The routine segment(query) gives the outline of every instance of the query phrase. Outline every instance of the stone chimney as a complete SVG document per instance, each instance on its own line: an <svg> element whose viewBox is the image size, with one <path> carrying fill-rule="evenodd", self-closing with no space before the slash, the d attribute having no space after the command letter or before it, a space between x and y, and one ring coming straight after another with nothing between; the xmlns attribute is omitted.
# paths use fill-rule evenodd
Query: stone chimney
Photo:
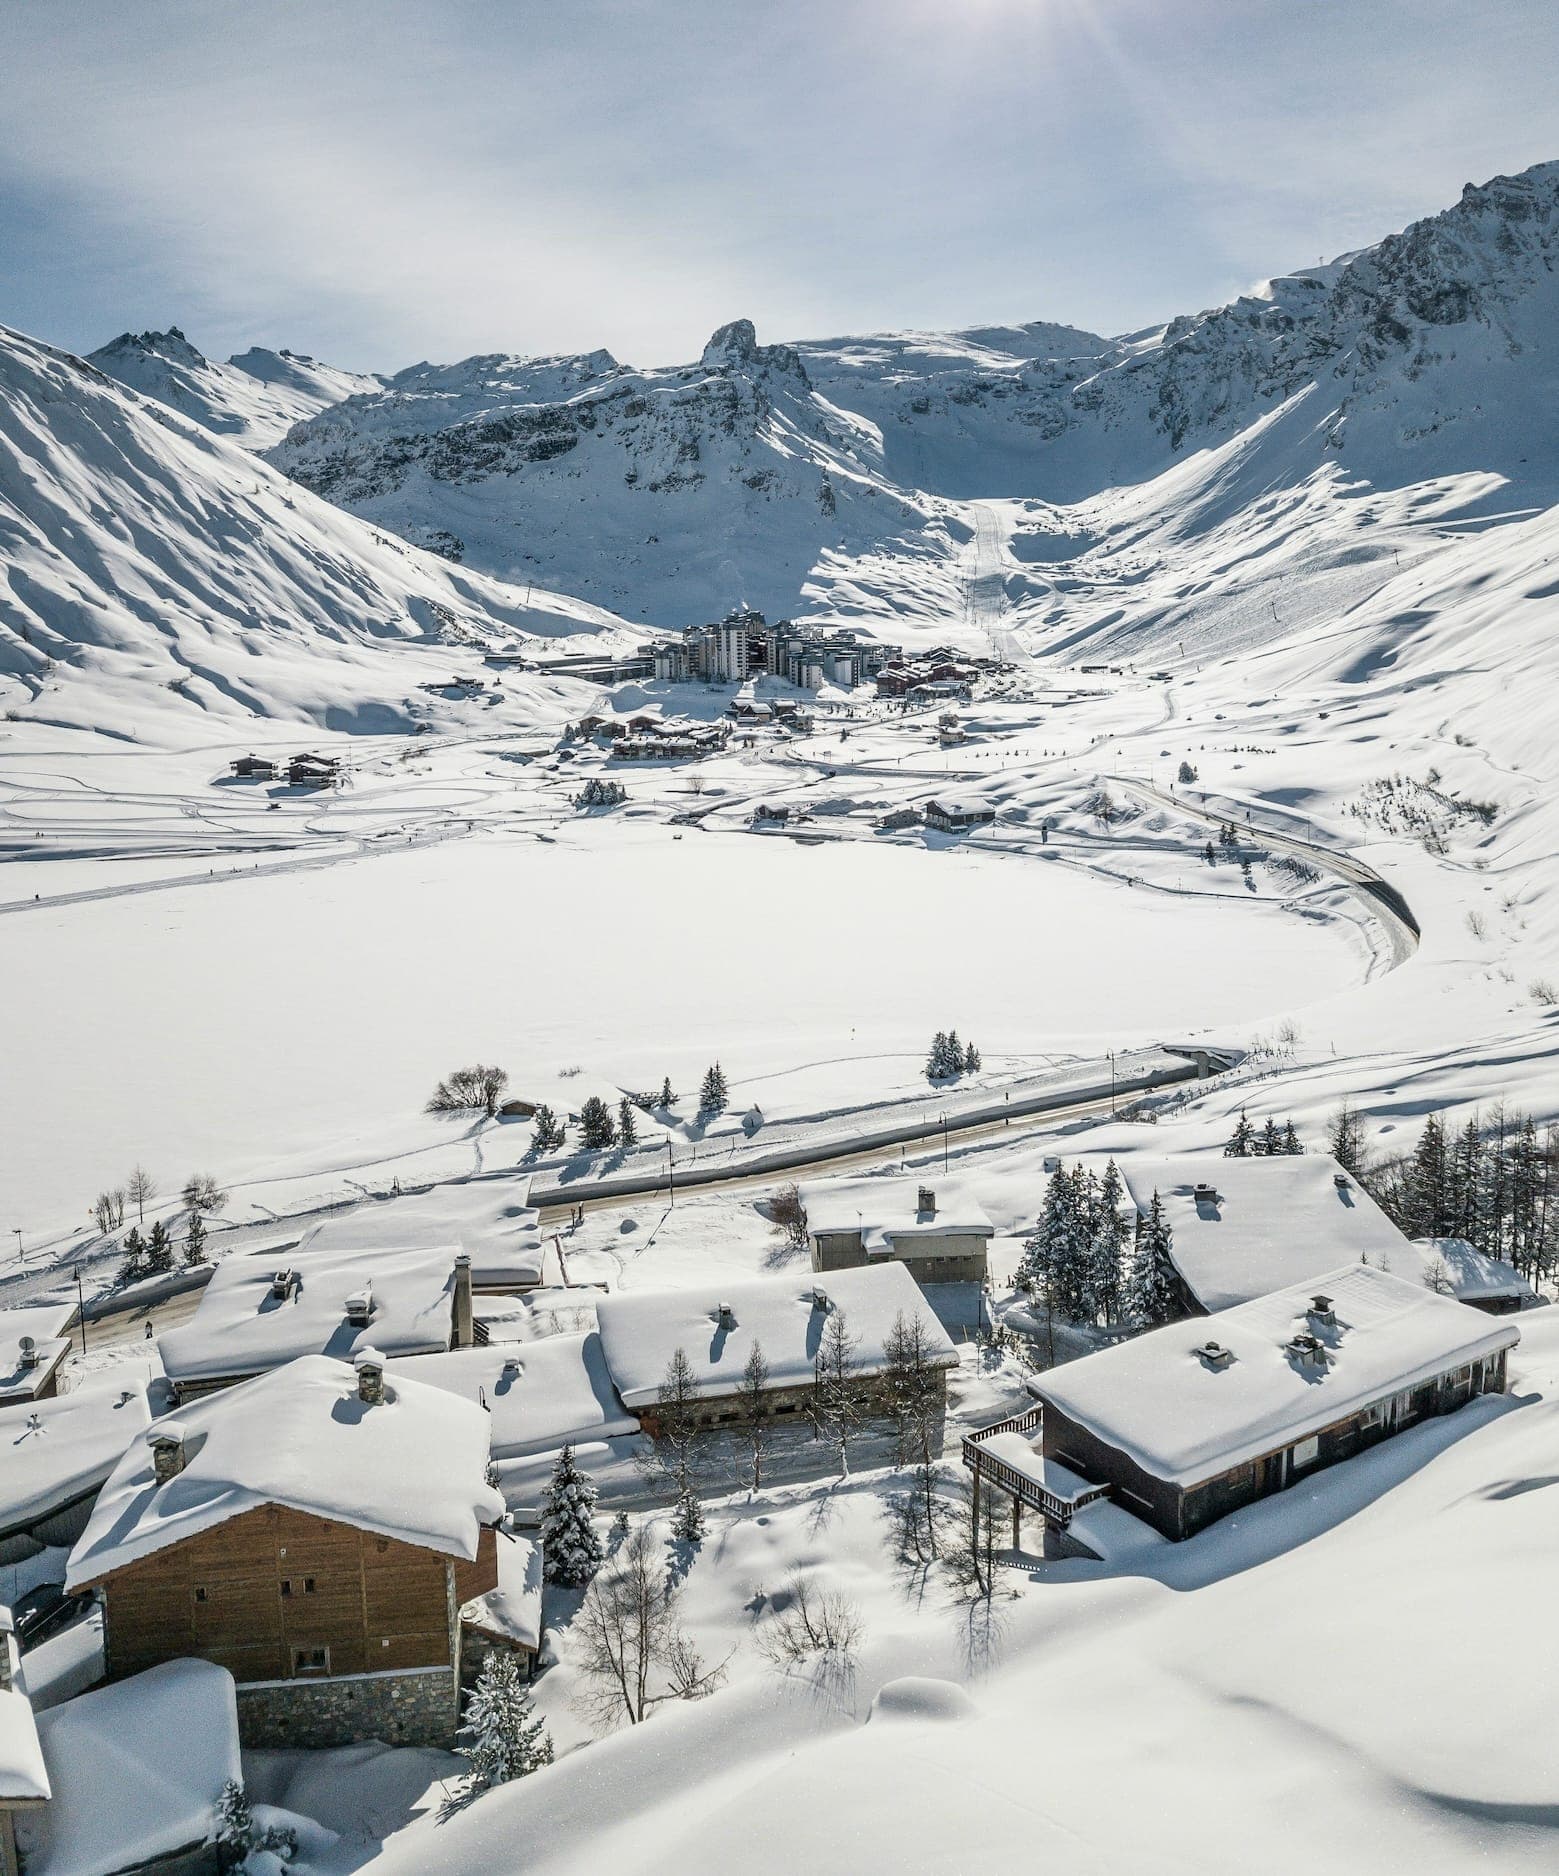
<svg viewBox="0 0 1559 1876"><path fill-rule="evenodd" d="M359 1352L354 1359L354 1368L356 1372L358 1398L364 1404L371 1406L382 1404L385 1398L383 1357L376 1350L369 1348Z"/></svg>
<svg viewBox="0 0 1559 1876"><path fill-rule="evenodd" d="M932 1187L921 1185L918 1190L918 1196L917 1209L919 1213L935 1218L936 1208L935 1192Z"/></svg>
<svg viewBox="0 0 1559 1876"><path fill-rule="evenodd" d="M355 1327L367 1326L372 1319L373 1311L372 1286L371 1282L366 1282L362 1287L345 1298L345 1311L347 1323Z"/></svg>
<svg viewBox="0 0 1559 1876"><path fill-rule="evenodd" d="M169 1420L163 1423L148 1436L152 1454L155 1480L159 1485L170 1481L184 1470L187 1462L185 1430L181 1423Z"/></svg>
<svg viewBox="0 0 1559 1876"><path fill-rule="evenodd" d="M470 1348L474 1342L474 1333L471 1261L469 1254L461 1253L455 1257L451 1347L457 1349Z"/></svg>

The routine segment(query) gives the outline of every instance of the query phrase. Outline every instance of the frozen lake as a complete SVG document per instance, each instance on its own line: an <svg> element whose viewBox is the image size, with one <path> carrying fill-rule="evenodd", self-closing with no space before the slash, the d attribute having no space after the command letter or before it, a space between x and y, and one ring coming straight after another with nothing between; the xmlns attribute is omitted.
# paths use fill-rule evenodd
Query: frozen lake
<svg viewBox="0 0 1559 1876"><path fill-rule="evenodd" d="M1235 897L1214 902L1122 887L1058 863L955 850L932 853L867 841L824 845L600 821L566 827L556 844L493 835L269 876L231 878L9 916L0 921L8 1069L0 1086L6 1221L33 1231L83 1219L93 1194L142 1160L170 1191L196 1166L232 1180L271 1170L349 1169L450 1135L419 1110L438 1075L470 1059L502 1062L516 1091L574 1106L588 1093L659 1084L665 1073L685 1092L716 1056L731 1076L733 1106L757 1097L771 1115L886 1097L915 1086L930 1031L948 1024L978 1041L988 1059L1118 1046L1215 1025L1232 1034L1357 982L1366 967L1357 933Z"/></svg>

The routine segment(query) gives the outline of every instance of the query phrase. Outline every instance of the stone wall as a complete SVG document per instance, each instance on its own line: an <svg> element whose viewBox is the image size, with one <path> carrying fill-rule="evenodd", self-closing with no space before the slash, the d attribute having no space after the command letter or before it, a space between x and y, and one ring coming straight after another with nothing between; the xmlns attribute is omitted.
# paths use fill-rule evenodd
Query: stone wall
<svg viewBox="0 0 1559 1876"><path fill-rule="evenodd" d="M236 1690L241 1744L249 1748L328 1747L376 1739L391 1745L451 1748L459 1722L457 1699L452 1672L448 1667L414 1671L240 1684Z"/></svg>

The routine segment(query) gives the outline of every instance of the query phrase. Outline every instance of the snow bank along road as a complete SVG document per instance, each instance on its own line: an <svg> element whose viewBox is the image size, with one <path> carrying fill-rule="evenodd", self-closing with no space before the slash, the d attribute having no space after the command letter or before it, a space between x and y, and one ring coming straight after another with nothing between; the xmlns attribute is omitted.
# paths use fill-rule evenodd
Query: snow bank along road
<svg viewBox="0 0 1559 1876"><path fill-rule="evenodd" d="M1217 828L1231 821L1238 827L1243 826L1269 846L1327 868L1366 896L1393 944L1393 967L1406 961L1417 950L1421 935L1418 921L1402 894L1365 863L1334 849L1278 832L1247 817L1242 821L1235 810L1220 812L1197 806L1142 781L1118 775L1109 779L1150 803Z"/></svg>

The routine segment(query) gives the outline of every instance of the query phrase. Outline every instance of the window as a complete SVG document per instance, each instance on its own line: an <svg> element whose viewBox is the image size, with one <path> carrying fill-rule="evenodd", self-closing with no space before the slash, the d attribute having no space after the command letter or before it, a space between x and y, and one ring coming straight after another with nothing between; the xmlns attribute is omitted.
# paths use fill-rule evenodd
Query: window
<svg viewBox="0 0 1559 1876"><path fill-rule="evenodd" d="M194 1598L197 1603L205 1603L207 1600L207 1590L205 1586L196 1586L194 1592Z"/></svg>
<svg viewBox="0 0 1559 1876"><path fill-rule="evenodd" d="M316 1579L312 1576L306 1576L304 1579L304 1594L311 1595L315 1593L316 1583Z"/></svg>
<svg viewBox="0 0 1559 1876"><path fill-rule="evenodd" d="M330 1671L330 1657L328 1647L295 1647L292 1652L293 1670L294 1677L326 1676Z"/></svg>
<svg viewBox="0 0 1559 1876"><path fill-rule="evenodd" d="M1316 1463L1318 1456L1318 1438L1313 1436L1296 1443L1292 1450L1292 1463L1295 1471Z"/></svg>
<svg viewBox="0 0 1559 1876"><path fill-rule="evenodd" d="M293 1592L293 1587L290 1579L282 1579L280 1585L280 1593L283 1599L292 1597Z"/></svg>

